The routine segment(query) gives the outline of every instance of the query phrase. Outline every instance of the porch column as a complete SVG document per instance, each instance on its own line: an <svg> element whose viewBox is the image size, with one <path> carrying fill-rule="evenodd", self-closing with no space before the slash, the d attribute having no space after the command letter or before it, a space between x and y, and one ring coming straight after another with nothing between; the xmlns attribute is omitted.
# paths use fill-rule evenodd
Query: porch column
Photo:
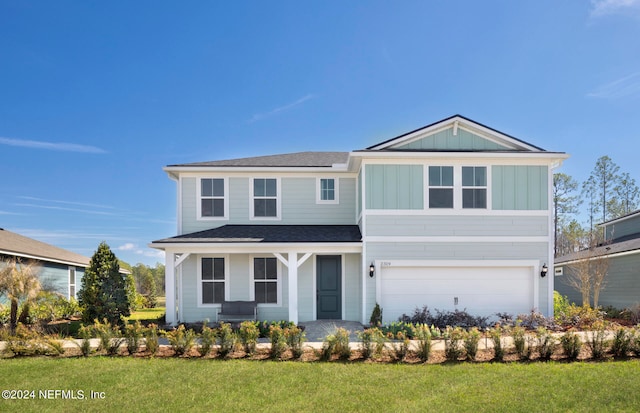
<svg viewBox="0 0 640 413"><path fill-rule="evenodd" d="M166 307L166 324L175 325L176 319L176 301L175 278L175 253L167 251L165 261L165 285Z"/></svg>
<svg viewBox="0 0 640 413"><path fill-rule="evenodd" d="M297 252L289 252L288 257L288 263L289 261L288 270L288 282L289 320L290 321L297 325L298 323L298 271Z"/></svg>

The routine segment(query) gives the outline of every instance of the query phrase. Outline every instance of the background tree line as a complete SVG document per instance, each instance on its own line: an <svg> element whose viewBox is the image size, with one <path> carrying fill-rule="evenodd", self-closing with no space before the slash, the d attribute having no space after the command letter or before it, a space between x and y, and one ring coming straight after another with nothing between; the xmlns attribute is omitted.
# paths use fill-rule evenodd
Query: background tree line
<svg viewBox="0 0 640 413"><path fill-rule="evenodd" d="M554 231L555 244L554 251L556 257L587 249L605 240L596 225L622 216L639 209L640 191L635 180L626 172L621 172L619 166L609 157L605 155L598 159L590 175L584 182L580 183L569 175L562 173L555 173L553 179ZM586 222L582 223L578 220L580 216L586 217Z"/></svg>

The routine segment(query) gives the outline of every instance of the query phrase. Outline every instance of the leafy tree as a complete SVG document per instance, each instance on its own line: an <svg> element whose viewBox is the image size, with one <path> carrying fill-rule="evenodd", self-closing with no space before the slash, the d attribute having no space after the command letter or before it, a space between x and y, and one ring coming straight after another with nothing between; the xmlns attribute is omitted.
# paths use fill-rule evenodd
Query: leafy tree
<svg viewBox="0 0 640 413"><path fill-rule="evenodd" d="M83 321L87 323L106 318L112 324L121 323L121 317L130 315L130 305L126 290L126 284L125 277L121 274L118 259L106 243L102 242L93 256L82 280L82 286L78 294L78 300L83 309Z"/></svg>
<svg viewBox="0 0 640 413"><path fill-rule="evenodd" d="M557 256L560 256L579 251L589 247L590 232L581 225L577 220L573 219L568 223L561 226L557 242Z"/></svg>
<svg viewBox="0 0 640 413"><path fill-rule="evenodd" d="M162 263L157 263L155 267L151 270L153 274L155 280L157 292L159 294L164 295L165 291L165 265L161 264Z"/></svg>
<svg viewBox="0 0 640 413"><path fill-rule="evenodd" d="M12 333L14 332L18 321L25 322L29 312L29 306L36 298L41 289L38 275L42 267L36 261L29 261L23 262L18 258L12 257L4 260L0 265L0 295L6 295L10 302L10 328ZM18 309L22 303L22 312L18 318Z"/></svg>
<svg viewBox="0 0 640 413"><path fill-rule="evenodd" d="M558 257L558 245L559 227L563 222L568 214L574 214L578 212L577 208L580 202L579 197L572 194L578 189L578 183L569 175L562 173L556 173L553 177L553 192L554 214L554 255Z"/></svg>
<svg viewBox="0 0 640 413"><path fill-rule="evenodd" d="M145 302L145 306L149 308L155 308L157 299L156 282L153 272L151 268L141 263L139 263L132 268L132 273L136 283L137 291L144 296Z"/></svg>

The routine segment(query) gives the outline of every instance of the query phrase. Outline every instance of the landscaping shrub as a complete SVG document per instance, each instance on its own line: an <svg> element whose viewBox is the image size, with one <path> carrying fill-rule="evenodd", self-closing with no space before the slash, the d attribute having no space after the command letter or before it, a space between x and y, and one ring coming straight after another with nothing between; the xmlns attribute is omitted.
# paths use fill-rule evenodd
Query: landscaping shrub
<svg viewBox="0 0 640 413"><path fill-rule="evenodd" d="M92 353L91 345L90 340L92 337L92 328L87 326L82 326L79 330L78 334L81 339L80 345L78 345L81 352L82 356L87 357Z"/></svg>
<svg viewBox="0 0 640 413"><path fill-rule="evenodd" d="M320 358L324 361L329 361L333 355L337 355L339 359L346 360L350 357L351 353L349 345L349 331L341 327L336 329L334 333L326 336L322 348Z"/></svg>
<svg viewBox="0 0 640 413"><path fill-rule="evenodd" d="M491 341L492 341L494 354L494 359L498 361L503 361L505 353L502 343L503 329L500 325L497 325L492 328L488 329L487 333Z"/></svg>
<svg viewBox="0 0 640 413"><path fill-rule="evenodd" d="M77 302L74 298L68 299L62 295L54 292L45 291L41 291L35 301L30 308L30 317L32 321L36 321L47 322L59 319L66 319L81 314L81 310Z"/></svg>
<svg viewBox="0 0 640 413"><path fill-rule="evenodd" d="M556 340L549 330L541 326L536 329L537 348L540 360L550 360L555 350L556 346Z"/></svg>
<svg viewBox="0 0 640 413"><path fill-rule="evenodd" d="M445 347L445 356L448 361L456 361L461 358L464 354L464 350L462 345L462 341L464 337L464 330L459 327L447 327L444 332L443 335Z"/></svg>
<svg viewBox="0 0 640 413"><path fill-rule="evenodd" d="M6 342L5 346L4 353L16 357L42 355L59 355L64 353L62 346L57 340L51 337L44 336L38 332L33 330L22 324L18 323L13 334L9 334L4 338Z"/></svg>
<svg viewBox="0 0 640 413"><path fill-rule="evenodd" d="M411 338L413 333L413 324L408 322L401 321L397 321L385 325L380 327L381 330L384 336L388 336L390 335L394 337L401 332L407 336Z"/></svg>
<svg viewBox="0 0 640 413"><path fill-rule="evenodd" d="M304 331L299 327L294 325L295 326L285 327L283 332L287 346L288 346L292 353L292 357L296 359L301 357L304 351L303 349L303 345L306 340L306 335Z"/></svg>
<svg viewBox="0 0 640 413"><path fill-rule="evenodd" d="M632 348L633 342L632 344L633 337L632 333L627 329L623 327L620 327L615 330L613 340L612 339L611 351L615 357L622 358L627 357Z"/></svg>
<svg viewBox="0 0 640 413"><path fill-rule="evenodd" d="M590 350L592 358L597 359L603 358L606 353L607 349L607 342L605 338L606 332L606 326L604 322L601 321L593 324L592 323L591 330L587 332L587 341L586 343Z"/></svg>
<svg viewBox="0 0 640 413"><path fill-rule="evenodd" d="M415 324L424 324L433 325L444 330L447 326L454 327L461 327L467 329L473 327L484 328L487 324L488 317L473 316L466 312L466 310L443 311L435 309L436 314L434 316L426 305L422 308L416 308L411 316L404 314L399 318L399 321Z"/></svg>
<svg viewBox="0 0 640 413"><path fill-rule="evenodd" d="M246 354L250 355L254 353L256 349L258 339L260 335L260 331L258 327L256 322L250 321L243 321L240 325L238 332L238 337L243 348Z"/></svg>
<svg viewBox="0 0 640 413"><path fill-rule="evenodd" d="M372 327L357 333L358 337L361 342L360 347L362 358L369 359L380 355L384 346L385 341L385 337L379 327Z"/></svg>
<svg viewBox="0 0 640 413"><path fill-rule="evenodd" d="M417 355L420 360L424 362L428 361L430 354L432 342L432 329L428 325L424 324L418 324L413 327L413 336L416 341L417 339Z"/></svg>
<svg viewBox="0 0 640 413"><path fill-rule="evenodd" d="M278 324L274 324L270 326L269 333L269 337L271 345L270 353L270 357L274 359L278 359L282 357L282 354L286 351L287 347L286 340L284 336L284 331L282 327Z"/></svg>
<svg viewBox="0 0 640 413"><path fill-rule="evenodd" d="M526 336L526 330L526 329L519 324L519 323L510 330L512 339L513 339L515 351L516 354L519 359L528 358L530 354L527 349Z"/></svg>
<svg viewBox="0 0 640 413"><path fill-rule="evenodd" d="M527 314L520 314L516 317L515 324L511 325L520 325L526 329L531 330L535 330L541 327L546 329L555 330L559 327L553 317L546 317L541 313L534 310Z"/></svg>
<svg viewBox="0 0 640 413"><path fill-rule="evenodd" d="M582 341L576 333L568 331L564 333L560 340L562 347L565 356L571 360L576 360L580 353L582 346Z"/></svg>
<svg viewBox="0 0 640 413"><path fill-rule="evenodd" d="M625 309L625 311L627 314L630 321L635 325L639 324L640 322L640 303Z"/></svg>
<svg viewBox="0 0 640 413"><path fill-rule="evenodd" d="M186 329L184 325L177 326L179 327L170 331L163 331L163 334L167 339L173 351L176 356L181 356L187 354L193 347L195 343L196 335L195 331L191 329Z"/></svg>
<svg viewBox="0 0 640 413"><path fill-rule="evenodd" d="M372 312L369 323L371 327L381 326L382 322L382 309L378 303L377 302Z"/></svg>
<svg viewBox="0 0 640 413"><path fill-rule="evenodd" d="M466 354L467 360L474 361L476 357L478 349L478 344L482 336L479 330L475 326L464 333L463 342L464 340L464 347Z"/></svg>
<svg viewBox="0 0 640 413"><path fill-rule="evenodd" d="M237 341L237 336L233 330L230 323L221 322L217 330L217 336L219 348L218 351L222 357L226 357L234 351Z"/></svg>
<svg viewBox="0 0 640 413"><path fill-rule="evenodd" d="M156 354L159 348L159 333L158 326L152 323L147 326L144 330L145 347L148 352L152 355Z"/></svg>
<svg viewBox="0 0 640 413"><path fill-rule="evenodd" d="M559 292L554 290L553 300L554 304L554 317L558 323L561 323L561 314L566 314L568 309L570 305L570 302L567 296L562 296Z"/></svg>
<svg viewBox="0 0 640 413"><path fill-rule="evenodd" d="M100 344L99 349L106 351L108 355L117 355L120 347L125 341L125 339L122 335L118 326L109 322L104 318L102 324L99 320L95 319L92 328L93 334L99 338L100 338Z"/></svg>
<svg viewBox="0 0 640 413"><path fill-rule="evenodd" d="M593 325L604 321L604 312L587 306L576 306L575 304L571 304L565 309L563 313L556 314L556 318L560 324L565 327L574 327L580 329L590 329Z"/></svg>
<svg viewBox="0 0 640 413"><path fill-rule="evenodd" d="M273 325L280 326L282 329L296 325L294 323L289 321L282 320L280 321L267 321L257 322L257 325L260 332L260 336L258 337L265 338L270 338L270 327Z"/></svg>
<svg viewBox="0 0 640 413"><path fill-rule="evenodd" d="M406 335L401 331L396 334L396 337L391 336L387 337L391 340L390 345L390 356L393 361L402 361L406 356L408 352L410 341Z"/></svg>
<svg viewBox="0 0 640 413"><path fill-rule="evenodd" d="M198 351L201 357L205 357L210 353L212 348L216 341L217 333L215 329L208 327L205 322L202 328L200 336L200 344L198 348Z"/></svg>
<svg viewBox="0 0 640 413"><path fill-rule="evenodd" d="M143 337L144 329L140 322L136 321L135 323L125 325L125 334L124 334L129 354L135 354L138 350L139 344Z"/></svg>

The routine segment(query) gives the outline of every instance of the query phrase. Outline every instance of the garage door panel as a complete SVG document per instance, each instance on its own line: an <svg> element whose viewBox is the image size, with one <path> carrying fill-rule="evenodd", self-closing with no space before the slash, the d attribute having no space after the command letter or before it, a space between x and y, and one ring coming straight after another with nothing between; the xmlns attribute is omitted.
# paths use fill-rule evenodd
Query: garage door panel
<svg viewBox="0 0 640 413"><path fill-rule="evenodd" d="M436 309L446 311L461 310L465 309L471 314L477 316L493 316L498 312L506 312L514 314L528 312L534 307L533 298L533 282L532 269L528 267L500 267L482 268L460 267L384 267L381 276L381 303L385 323L395 321L403 314L411 314L417 308L427 305L432 312Z"/></svg>

